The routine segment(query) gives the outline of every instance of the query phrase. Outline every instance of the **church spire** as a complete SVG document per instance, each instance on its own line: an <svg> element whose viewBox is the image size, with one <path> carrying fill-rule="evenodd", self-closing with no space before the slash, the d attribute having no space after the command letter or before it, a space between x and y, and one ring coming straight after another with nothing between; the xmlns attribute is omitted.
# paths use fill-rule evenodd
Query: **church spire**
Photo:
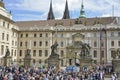
<svg viewBox="0 0 120 80"><path fill-rule="evenodd" d="M4 1L2 0L0 0L0 7L5 8Z"/></svg>
<svg viewBox="0 0 120 80"><path fill-rule="evenodd" d="M69 13L68 4L67 0L66 0L65 11L64 12L63 19L69 19L70 17Z"/></svg>
<svg viewBox="0 0 120 80"><path fill-rule="evenodd" d="M82 1L80 14L80 17L78 18L85 18L86 17L85 14L83 2L83 0Z"/></svg>
<svg viewBox="0 0 120 80"><path fill-rule="evenodd" d="M52 8L52 0L51 0L50 5L49 11L48 15L47 20L51 20L55 19Z"/></svg>

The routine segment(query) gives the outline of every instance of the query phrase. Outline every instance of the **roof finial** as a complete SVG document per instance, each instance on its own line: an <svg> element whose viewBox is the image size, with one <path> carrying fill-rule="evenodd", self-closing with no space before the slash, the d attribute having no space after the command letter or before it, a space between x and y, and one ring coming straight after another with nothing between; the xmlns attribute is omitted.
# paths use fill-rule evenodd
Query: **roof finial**
<svg viewBox="0 0 120 80"><path fill-rule="evenodd" d="M85 18L85 13L84 9L83 0L82 1L80 14L80 17L78 18Z"/></svg>
<svg viewBox="0 0 120 80"><path fill-rule="evenodd" d="M50 5L48 16L47 20L51 20L55 19L52 8L52 0L51 0Z"/></svg>
<svg viewBox="0 0 120 80"><path fill-rule="evenodd" d="M67 0L66 1L65 10L63 15L63 19L69 19L70 17L69 13L68 4Z"/></svg>
<svg viewBox="0 0 120 80"><path fill-rule="evenodd" d="M12 14L12 11L10 9L9 13Z"/></svg>

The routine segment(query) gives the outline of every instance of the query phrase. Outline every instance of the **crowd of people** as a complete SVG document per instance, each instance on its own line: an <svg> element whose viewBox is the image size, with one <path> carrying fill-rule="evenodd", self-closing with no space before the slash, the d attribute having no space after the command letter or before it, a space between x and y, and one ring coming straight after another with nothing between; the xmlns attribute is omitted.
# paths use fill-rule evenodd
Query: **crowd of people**
<svg viewBox="0 0 120 80"><path fill-rule="evenodd" d="M105 67L93 67L92 69L84 71L81 70L77 72L68 72L65 70L57 68L54 66L48 68L32 67L18 67L16 66L12 67L0 66L0 80L104 80L104 75L107 74L111 75L111 78L114 80L116 80L117 75L111 71L106 69Z"/></svg>

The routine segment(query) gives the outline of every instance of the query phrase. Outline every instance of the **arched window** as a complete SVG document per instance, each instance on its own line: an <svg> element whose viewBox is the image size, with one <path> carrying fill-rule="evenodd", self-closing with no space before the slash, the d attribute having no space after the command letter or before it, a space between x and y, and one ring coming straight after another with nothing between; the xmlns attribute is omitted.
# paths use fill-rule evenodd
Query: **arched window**
<svg viewBox="0 0 120 80"><path fill-rule="evenodd" d="M40 40L39 45L40 46L42 46L42 42Z"/></svg>
<svg viewBox="0 0 120 80"><path fill-rule="evenodd" d="M36 50L33 50L33 55L35 58L36 54Z"/></svg>
<svg viewBox="0 0 120 80"><path fill-rule="evenodd" d="M39 63L42 63L41 59L39 59Z"/></svg>
<svg viewBox="0 0 120 80"><path fill-rule="evenodd" d="M98 51L94 50L94 58L98 57L97 56L97 52Z"/></svg>
<svg viewBox="0 0 120 80"><path fill-rule="evenodd" d="M114 46L114 41L111 41L111 46Z"/></svg>
<svg viewBox="0 0 120 80"><path fill-rule="evenodd" d="M63 47L63 42L61 42L61 47Z"/></svg>
<svg viewBox="0 0 120 80"><path fill-rule="evenodd" d="M36 46L36 41L34 41L34 46Z"/></svg>
<svg viewBox="0 0 120 80"><path fill-rule="evenodd" d="M20 46L22 46L22 42L20 42Z"/></svg>
<svg viewBox="0 0 120 80"><path fill-rule="evenodd" d="M42 34L40 34L40 37L42 37Z"/></svg>
<svg viewBox="0 0 120 80"><path fill-rule="evenodd" d="M36 61L37 60L33 59L33 63L36 63Z"/></svg>
<svg viewBox="0 0 120 80"><path fill-rule="evenodd" d="M48 50L45 50L45 55L47 58L48 54Z"/></svg>
<svg viewBox="0 0 120 80"><path fill-rule="evenodd" d="M16 49L14 55L15 57L16 55Z"/></svg>
<svg viewBox="0 0 120 80"><path fill-rule="evenodd" d="M9 39L9 34L7 34L7 42Z"/></svg>
<svg viewBox="0 0 120 80"><path fill-rule="evenodd" d="M61 51L61 57L65 56L64 55L64 51L62 49Z"/></svg>
<svg viewBox="0 0 120 80"><path fill-rule="evenodd" d="M23 35L23 34L21 34L20 36L22 39Z"/></svg>
<svg viewBox="0 0 120 80"><path fill-rule="evenodd" d="M28 37L28 34L26 34L26 37Z"/></svg>
<svg viewBox="0 0 120 80"><path fill-rule="evenodd" d="M38 35L34 34L34 38L35 37Z"/></svg>
<svg viewBox="0 0 120 80"><path fill-rule="evenodd" d="M42 54L42 50L39 50L39 55L41 58Z"/></svg>
<svg viewBox="0 0 120 80"><path fill-rule="evenodd" d="M20 50L20 55L18 56L22 56L22 50ZM12 53L13 55L13 51L12 49Z"/></svg>
<svg viewBox="0 0 120 80"><path fill-rule="evenodd" d="M118 41L118 45L120 48L120 41Z"/></svg>
<svg viewBox="0 0 120 80"><path fill-rule="evenodd" d="M45 45L48 46L48 41L47 42L46 40Z"/></svg>
<svg viewBox="0 0 120 80"><path fill-rule="evenodd" d="M4 40L4 36L5 36L3 32L2 34L2 40Z"/></svg>

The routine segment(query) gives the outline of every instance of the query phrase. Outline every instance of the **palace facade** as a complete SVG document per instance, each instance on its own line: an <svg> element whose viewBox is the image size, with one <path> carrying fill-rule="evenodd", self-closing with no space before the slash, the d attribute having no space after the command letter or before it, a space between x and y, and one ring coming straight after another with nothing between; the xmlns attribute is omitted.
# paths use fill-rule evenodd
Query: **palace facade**
<svg viewBox="0 0 120 80"><path fill-rule="evenodd" d="M5 56L6 52L6 47L8 47L10 51L10 56L12 56L11 64L12 63L22 65L24 64L24 59L26 52L27 48L31 50L32 63L30 63L34 65L34 64L39 66L39 64L47 65L47 60L51 53L51 47L54 43L56 40L58 44L57 54L59 54L60 58L60 66L64 67L69 65L69 60L67 59L74 59L76 55L79 59L80 51L80 50L76 52L75 50L70 52L68 52L67 47L70 47L73 43L73 38L72 36L76 34L80 34L84 36L84 38L81 38L81 41L90 45L91 46L90 53L91 57L92 55L93 63L98 64L101 62L104 63L111 63L111 60L115 57L117 53L120 53L119 51L120 47L120 18L118 17L103 17L87 18L86 19L83 2L82 4L79 18L75 19L70 19L68 4L67 0L66 2L65 9L63 16L63 18L59 20L55 20L55 18L52 7L52 1L50 4L50 8L48 14L47 20L29 21L13 21L12 17L11 12L7 12L5 8L4 3L3 1L0 1L0 65L3 65L3 57ZM71 54L73 55L68 55Z"/></svg>

